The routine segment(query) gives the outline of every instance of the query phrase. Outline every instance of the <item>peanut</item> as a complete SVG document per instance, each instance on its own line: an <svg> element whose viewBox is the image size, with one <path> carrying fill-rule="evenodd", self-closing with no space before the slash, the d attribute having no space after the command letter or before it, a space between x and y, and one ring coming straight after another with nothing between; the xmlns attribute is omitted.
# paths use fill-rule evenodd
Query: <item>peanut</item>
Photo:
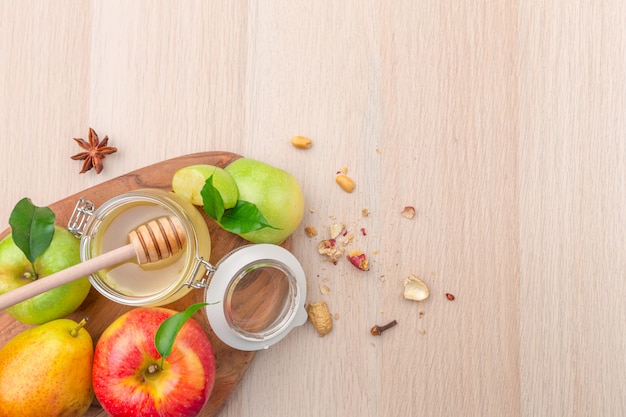
<svg viewBox="0 0 626 417"><path fill-rule="evenodd" d="M301 149L307 149L311 148L312 144L312 140L308 138L303 136L295 136L291 138L291 142L294 147Z"/></svg>
<svg viewBox="0 0 626 417"><path fill-rule="evenodd" d="M332 321L332 317L329 311L328 306L325 301L320 301L307 306L308 319L313 325L318 334L322 337L329 333L332 329L333 325Z"/></svg>
<svg viewBox="0 0 626 417"><path fill-rule="evenodd" d="M349 177L344 174L340 174L335 177L336 182L344 191L348 193L352 193L356 186L355 182Z"/></svg>

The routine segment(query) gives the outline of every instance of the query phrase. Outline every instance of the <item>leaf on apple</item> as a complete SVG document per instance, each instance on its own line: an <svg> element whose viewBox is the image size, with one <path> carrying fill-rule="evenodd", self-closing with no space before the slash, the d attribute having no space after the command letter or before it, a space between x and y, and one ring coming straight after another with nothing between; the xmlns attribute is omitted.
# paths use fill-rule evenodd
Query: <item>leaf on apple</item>
<svg viewBox="0 0 626 417"><path fill-rule="evenodd" d="M236 234L243 234L265 228L277 229L270 225L256 205L239 199L234 207L227 209L224 208L224 203L219 192L213 185L211 175L206 181L201 193L205 212L219 223L221 227L230 232Z"/></svg>
<svg viewBox="0 0 626 417"><path fill-rule="evenodd" d="M12 238L17 247L22 250L29 261L33 264L39 255L45 251L51 243L54 233L55 214L49 207L39 207L34 205L29 198L22 198L15 206L10 216L9 221L12 231Z"/></svg>
<svg viewBox="0 0 626 417"><path fill-rule="evenodd" d="M196 311L210 303L197 303L192 305L182 312L172 315L161 323L155 335L155 346L160 355L161 355L162 361L170 355L173 347L174 342L180 330L183 326Z"/></svg>
<svg viewBox="0 0 626 417"><path fill-rule="evenodd" d="M213 182L213 176L211 175L206 181L201 191L201 195L203 199L204 210L207 214L218 222L220 222L224 213L225 209L223 199L219 191L214 187Z"/></svg>

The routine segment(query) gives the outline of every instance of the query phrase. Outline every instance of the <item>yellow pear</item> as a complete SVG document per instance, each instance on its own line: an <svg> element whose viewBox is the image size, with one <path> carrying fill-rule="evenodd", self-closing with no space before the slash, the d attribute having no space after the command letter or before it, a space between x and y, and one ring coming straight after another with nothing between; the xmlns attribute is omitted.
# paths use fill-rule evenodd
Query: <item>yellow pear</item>
<svg viewBox="0 0 626 417"><path fill-rule="evenodd" d="M36 327L28 329L17 335L0 349L0 417L77 417L85 414L93 400L91 373L93 357L93 342L89 333L83 327L87 320L78 323L68 319L57 319Z"/></svg>

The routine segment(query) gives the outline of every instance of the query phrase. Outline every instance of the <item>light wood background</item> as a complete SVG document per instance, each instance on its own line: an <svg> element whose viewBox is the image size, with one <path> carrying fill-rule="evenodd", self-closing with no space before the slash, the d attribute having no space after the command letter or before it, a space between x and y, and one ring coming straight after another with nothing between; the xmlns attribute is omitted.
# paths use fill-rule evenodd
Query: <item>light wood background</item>
<svg viewBox="0 0 626 417"><path fill-rule="evenodd" d="M309 277L309 301L325 300L337 316L332 333L321 339L308 323L271 349L260 353L220 416L496 416L625 416L626 405L626 1L454 1L136 1L0 0L0 216L6 227L12 206L24 195L43 206L88 187L152 163L197 151L224 150L262 160L291 172L302 183L308 210L292 244ZM359 272L344 260L333 266L317 254L316 246L333 222L345 222L355 236L352 247L370 255L371 271ZM78 174L81 164L68 158L79 151L72 137L86 137L90 126L120 151L106 159L103 174ZM420 304L402 298L403 279L411 273L422 277L431 289L431 298ZM345 166L358 187L347 195L334 182L334 174ZM294 149L288 140L296 134L311 137L315 146L305 151ZM379 337L370 336L369 328L396 318L399 324ZM399 212L408 204L418 210L415 219L404 219ZM314 225L321 234L309 239L302 229ZM447 301L445 292L454 293L456 301ZM321 295L322 283L332 290Z"/></svg>

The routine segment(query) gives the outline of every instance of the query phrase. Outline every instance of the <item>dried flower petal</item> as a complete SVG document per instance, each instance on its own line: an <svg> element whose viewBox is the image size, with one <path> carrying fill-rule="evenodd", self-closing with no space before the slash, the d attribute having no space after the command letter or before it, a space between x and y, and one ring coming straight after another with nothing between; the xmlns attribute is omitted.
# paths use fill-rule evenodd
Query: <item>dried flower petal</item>
<svg viewBox="0 0 626 417"><path fill-rule="evenodd" d="M366 255L362 252L357 250L352 250L347 257L350 262L357 268L363 271L369 271L368 259Z"/></svg>
<svg viewBox="0 0 626 417"><path fill-rule="evenodd" d="M429 297L429 290L425 283L416 276L411 274L404 280L404 291L403 295L406 299L418 301L423 301Z"/></svg>

